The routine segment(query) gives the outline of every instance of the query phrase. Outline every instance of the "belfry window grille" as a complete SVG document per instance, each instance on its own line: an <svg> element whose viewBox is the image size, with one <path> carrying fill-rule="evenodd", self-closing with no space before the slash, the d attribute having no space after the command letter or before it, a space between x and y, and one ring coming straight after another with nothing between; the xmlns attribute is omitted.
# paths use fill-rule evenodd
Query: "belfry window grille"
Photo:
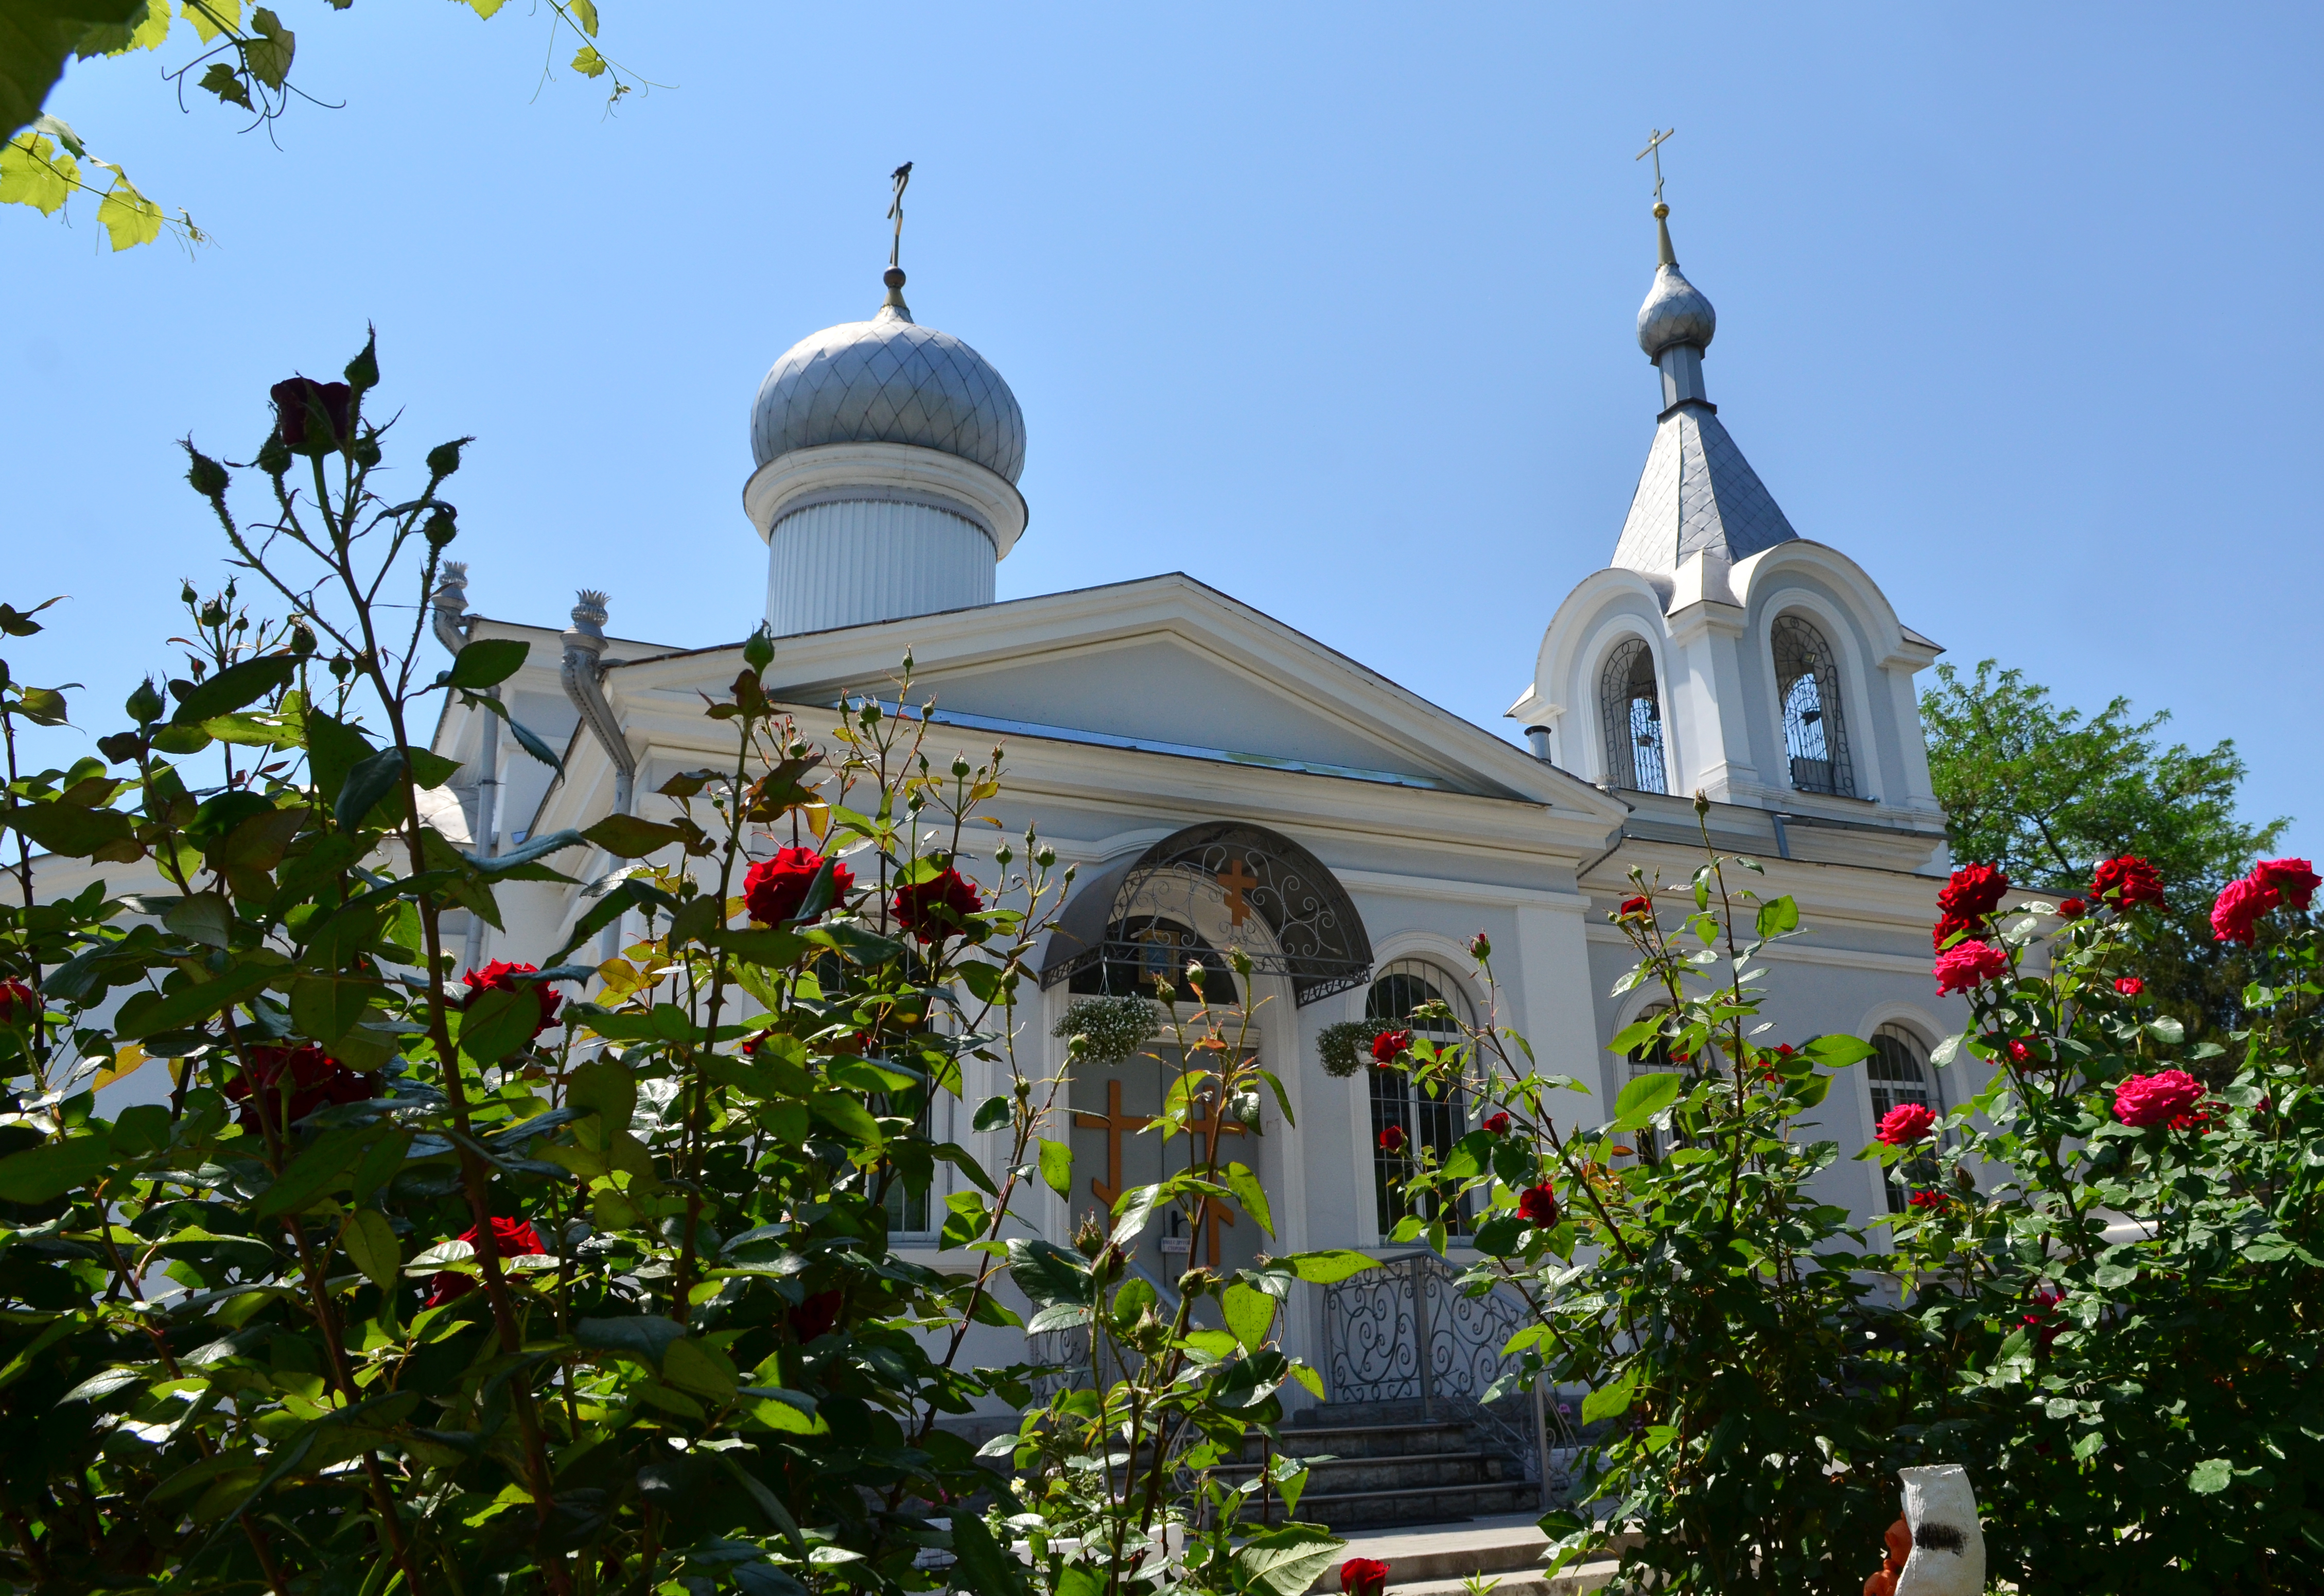
<svg viewBox="0 0 2324 1596"><path fill-rule="evenodd" d="M1901 1025L1890 1024L1880 1027L1871 1038L1875 1054L1866 1061L1875 1124L1895 1108L1910 1103L1922 1104L1941 1114L1942 1111L1923 1044L1916 1034ZM1940 1174L1932 1142L1922 1144L1926 1150L1891 1167L1884 1185L1887 1208L1893 1213L1905 1211L1912 1189L1932 1186Z"/></svg>
<svg viewBox="0 0 2324 1596"><path fill-rule="evenodd" d="M1377 1212L1379 1233L1385 1239L1408 1213L1430 1221L1441 1216L1454 1233L1466 1229L1466 1205L1440 1213L1432 1198L1408 1196L1404 1183L1418 1167L1423 1148L1430 1150L1440 1166L1468 1128L1465 1093L1453 1086L1429 1096L1399 1068L1369 1066ZM1474 1025L1474 1009L1462 983L1436 966L1422 960L1402 959L1385 964L1370 989L1365 1018L1406 1029L1441 1047L1462 1041L1462 1025ZM1404 1132L1404 1147L1391 1153L1381 1139L1391 1125ZM1429 1003L1441 1003L1452 1019L1413 1012Z"/></svg>
<svg viewBox="0 0 2324 1596"><path fill-rule="evenodd" d="M1616 788L1660 793L1667 791L1663 727L1653 652L1644 639L1633 637L1616 647L1601 673L1600 694L1609 783Z"/></svg>
<svg viewBox="0 0 2324 1596"><path fill-rule="evenodd" d="M1777 618L1772 629L1772 653L1782 708L1792 783L1796 790L1853 797L1855 789L1838 671L1832 650L1821 633L1803 617L1788 614Z"/></svg>

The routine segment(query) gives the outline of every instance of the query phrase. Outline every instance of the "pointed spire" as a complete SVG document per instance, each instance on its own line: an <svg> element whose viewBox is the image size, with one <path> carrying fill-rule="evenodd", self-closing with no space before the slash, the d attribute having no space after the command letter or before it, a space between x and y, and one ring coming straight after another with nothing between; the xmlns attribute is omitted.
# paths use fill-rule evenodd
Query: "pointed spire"
<svg viewBox="0 0 2324 1596"><path fill-rule="evenodd" d="M1658 267L1676 268L1678 264L1667 226L1669 206L1658 199L1653 208L1653 213L1656 219L1658 240Z"/></svg>

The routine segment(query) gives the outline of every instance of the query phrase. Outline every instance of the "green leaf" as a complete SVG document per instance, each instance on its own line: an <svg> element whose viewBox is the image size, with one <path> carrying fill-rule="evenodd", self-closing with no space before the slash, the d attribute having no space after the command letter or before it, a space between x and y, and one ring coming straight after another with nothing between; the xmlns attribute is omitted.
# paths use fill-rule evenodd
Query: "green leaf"
<svg viewBox="0 0 2324 1596"><path fill-rule="evenodd" d="M1277 1261L1288 1266L1300 1279L1320 1284L1333 1284L1375 1266L1378 1260L1355 1250L1341 1249L1317 1250L1290 1255Z"/></svg>
<svg viewBox="0 0 2324 1596"><path fill-rule="evenodd" d="M325 1133L301 1151L250 1210L255 1219L301 1210L353 1167L373 1132L369 1128L354 1127Z"/></svg>
<svg viewBox="0 0 2324 1596"><path fill-rule="evenodd" d="M685 1328L672 1320L656 1315L638 1315L606 1318L582 1318L574 1323L575 1339L584 1347L622 1354L658 1368L668 1349L685 1336Z"/></svg>
<svg viewBox="0 0 2324 1596"><path fill-rule="evenodd" d="M386 1214L374 1208L358 1208L350 1213L339 1235L341 1247L361 1272L383 1290L392 1290L401 1262L400 1242Z"/></svg>
<svg viewBox="0 0 2324 1596"><path fill-rule="evenodd" d="M480 1065L493 1065L517 1051L534 1037L540 1018L540 1001L531 990L494 990L484 991L470 1001L462 1017L458 1038L459 1050Z"/></svg>
<svg viewBox="0 0 2324 1596"><path fill-rule="evenodd" d="M1683 1088L1683 1078L1674 1073L1655 1073L1634 1077L1621 1091L1615 1104L1615 1117L1609 1128L1618 1130L1640 1129L1677 1099Z"/></svg>
<svg viewBox="0 0 2324 1596"><path fill-rule="evenodd" d="M1023 1567L998 1544L978 1513L957 1509L951 1517L953 1549L956 1563L954 1582L961 1588L974 1591L985 1596L1029 1596Z"/></svg>
<svg viewBox="0 0 2324 1596"><path fill-rule="evenodd" d="M2198 1494L2214 1494L2226 1490L2232 1481L2233 1469L2229 1460L2215 1458L2201 1461L2191 1470L2188 1478L2188 1490Z"/></svg>
<svg viewBox="0 0 2324 1596"><path fill-rule="evenodd" d="M1615 1384L1591 1392L1585 1398L1581 1409L1581 1423L1587 1425L1618 1416L1630 1408L1639 1378L1639 1370L1634 1366Z"/></svg>
<svg viewBox="0 0 2324 1596"><path fill-rule="evenodd" d="M392 746L367 756L347 771L334 805L334 817L342 830L358 829L375 806L391 792L404 774L408 763L405 749Z"/></svg>
<svg viewBox="0 0 2324 1596"><path fill-rule="evenodd" d="M1091 1278L1087 1262L1076 1253L1043 1241L1017 1238L1006 1243L1011 1278L1033 1302L1041 1304L1064 1303L1087 1304L1091 1297Z"/></svg>
<svg viewBox="0 0 2324 1596"><path fill-rule="evenodd" d="M1795 929L1800 920L1798 907L1792 896L1784 895L1763 903L1757 911L1756 926L1758 938L1765 941Z"/></svg>
<svg viewBox="0 0 2324 1596"><path fill-rule="evenodd" d="M166 1031L182 1029L248 999L287 973L278 966L254 964L237 966L225 974L158 999L150 992L140 992L124 1002L115 1019L115 1033L120 1040L132 1040Z"/></svg>
<svg viewBox="0 0 2324 1596"><path fill-rule="evenodd" d="M624 814L614 814L607 816L580 833L583 837L617 858L631 859L644 857L671 844L684 843L687 834L679 827Z"/></svg>
<svg viewBox="0 0 2324 1596"><path fill-rule="evenodd" d="M263 6L255 9L243 51L253 73L272 90L282 90L295 54L295 33L282 25L273 11Z"/></svg>
<svg viewBox="0 0 2324 1596"><path fill-rule="evenodd" d="M1272 1295L1240 1282L1229 1284L1222 1296L1222 1305L1227 1326L1246 1352L1256 1352L1264 1344L1277 1311L1277 1300Z"/></svg>
<svg viewBox="0 0 2324 1596"><path fill-rule="evenodd" d="M133 817L117 810L99 807L88 808L61 802L51 801L17 805L6 812L6 822L36 846L61 857L116 859L129 863L144 852L134 840Z"/></svg>
<svg viewBox="0 0 2324 1596"><path fill-rule="evenodd" d="M41 1204L98 1180L113 1167L114 1156L107 1136L95 1135L50 1142L0 1158L0 1200L22 1204Z"/></svg>
<svg viewBox="0 0 2324 1596"><path fill-rule="evenodd" d="M1070 1196L1073 1184L1073 1156L1069 1145L1045 1138L1038 1142L1039 1168L1044 1182L1060 1196Z"/></svg>
<svg viewBox="0 0 2324 1596"><path fill-rule="evenodd" d="M627 1130L634 1113L636 1078L632 1071L619 1062L602 1058L575 1066L568 1077L566 1100L569 1106L599 1115L608 1130Z"/></svg>
<svg viewBox="0 0 2324 1596"><path fill-rule="evenodd" d="M327 802L336 802L351 771L372 754L371 745L352 727L320 711L309 707L304 717L305 742L309 751L310 770L318 793Z"/></svg>
<svg viewBox="0 0 2324 1596"><path fill-rule="evenodd" d="M737 1382L698 1342L682 1338L669 1344L660 1361L664 1378L679 1388L724 1403L735 1399Z"/></svg>
<svg viewBox="0 0 2324 1596"><path fill-rule="evenodd" d="M983 1101L978 1107L973 1119L972 1129L977 1132L987 1132L1010 1123L1013 1118L1011 1099L1006 1095L995 1094Z"/></svg>
<svg viewBox="0 0 2324 1596"><path fill-rule="evenodd" d="M5 70L0 70L0 125L13 131L30 125L39 116L44 98L61 75L67 59L95 29L124 26L140 9L142 0L51 0L48 4L30 5L18 0L0 9L0 39L5 39Z"/></svg>
<svg viewBox="0 0 2324 1596"><path fill-rule="evenodd" d="M1250 1589L1272 1592L1274 1596L1303 1596L1349 1544L1322 1527L1292 1523L1251 1536L1233 1554L1233 1567Z"/></svg>
<svg viewBox="0 0 2324 1596"><path fill-rule="evenodd" d="M293 1023L309 1037L326 1046L338 1042L363 1019L369 999L383 989L375 980L336 972L301 976L291 983L289 997Z"/></svg>
<svg viewBox="0 0 2324 1596"><path fill-rule="evenodd" d="M1828 1068L1844 1067L1872 1056L1875 1050L1869 1044L1858 1038L1842 1034L1830 1034L1818 1037L1807 1043L1803 1050L1819 1065Z"/></svg>
<svg viewBox="0 0 2324 1596"><path fill-rule="evenodd" d="M523 666L529 655L530 643L519 640L485 638L467 642L456 656L447 677L451 686L474 690L493 687L507 679Z"/></svg>
<svg viewBox="0 0 2324 1596"><path fill-rule="evenodd" d="M1271 1239L1275 1234L1271 1219L1271 1209L1263 1185L1254 1173L1241 1163L1230 1163L1224 1173L1225 1183L1246 1211L1251 1214Z"/></svg>
<svg viewBox="0 0 2324 1596"><path fill-rule="evenodd" d="M296 658L281 653L246 660L219 670L197 686L179 706L171 724L190 726L239 710L290 683L297 670Z"/></svg>

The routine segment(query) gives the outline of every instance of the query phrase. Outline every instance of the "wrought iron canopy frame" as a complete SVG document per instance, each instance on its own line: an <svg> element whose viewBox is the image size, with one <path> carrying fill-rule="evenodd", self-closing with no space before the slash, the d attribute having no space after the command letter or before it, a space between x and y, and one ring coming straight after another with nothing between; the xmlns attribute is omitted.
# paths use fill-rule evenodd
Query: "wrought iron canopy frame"
<svg viewBox="0 0 2324 1596"><path fill-rule="evenodd" d="M1108 958L1134 963L1148 950L1146 939L1127 935L1126 921L1157 916L1194 928L1224 911L1233 927L1257 919L1264 932L1245 943L1212 935L1205 938L1217 946L1240 946L1256 972L1288 976L1298 1007L1368 983L1374 961L1367 932L1345 890L1314 855L1289 839L1260 826L1231 821L1206 823L1181 830L1089 882L1070 900L1054 930L1039 978L1045 989Z"/></svg>

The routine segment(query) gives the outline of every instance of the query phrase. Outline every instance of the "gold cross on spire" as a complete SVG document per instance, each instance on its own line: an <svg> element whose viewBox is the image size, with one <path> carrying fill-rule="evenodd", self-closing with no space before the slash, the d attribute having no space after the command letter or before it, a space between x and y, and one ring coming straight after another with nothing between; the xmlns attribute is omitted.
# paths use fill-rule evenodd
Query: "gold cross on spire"
<svg viewBox="0 0 2324 1596"><path fill-rule="evenodd" d="M890 262L890 269L899 269L900 235L903 220L903 195L908 186L914 162L908 161L892 172L893 196L890 208L887 215L895 223Z"/></svg>
<svg viewBox="0 0 2324 1596"><path fill-rule="evenodd" d="M1659 206L1663 201L1663 186L1664 180L1659 163L1659 146L1675 134L1675 127L1669 130L1654 129L1648 145L1633 159L1645 159L1651 155L1654 159L1655 182L1655 201Z"/></svg>

